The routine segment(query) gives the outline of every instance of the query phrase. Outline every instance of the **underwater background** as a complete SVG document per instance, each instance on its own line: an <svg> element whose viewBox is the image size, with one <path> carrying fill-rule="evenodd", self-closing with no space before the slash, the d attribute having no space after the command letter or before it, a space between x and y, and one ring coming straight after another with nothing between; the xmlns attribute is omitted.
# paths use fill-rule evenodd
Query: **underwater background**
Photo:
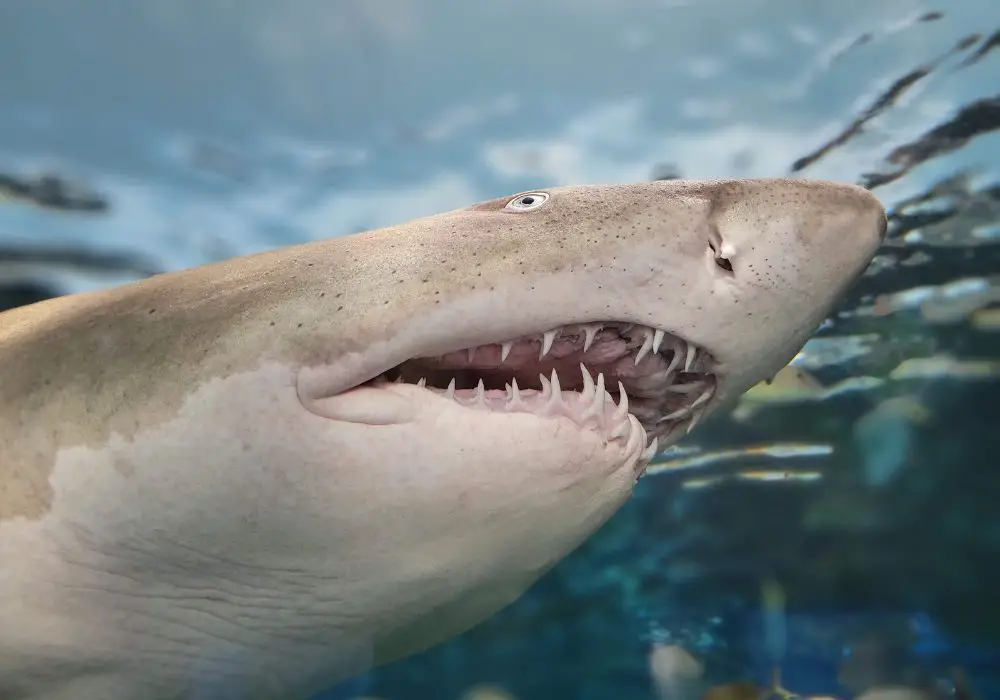
<svg viewBox="0 0 1000 700"><path fill-rule="evenodd" d="M460 3L441 0L85 0L0 0L0 309L307 240L349 234L519 191L554 185L663 179L793 175L844 180L870 186L890 210L889 237L870 269L792 364L660 456L627 505L600 532L508 609L456 640L331 690L324 698L753 700L770 692L776 667L783 687L799 695L902 700L1000 698L1000 167L1000 1L839 0L552 0Z"/></svg>

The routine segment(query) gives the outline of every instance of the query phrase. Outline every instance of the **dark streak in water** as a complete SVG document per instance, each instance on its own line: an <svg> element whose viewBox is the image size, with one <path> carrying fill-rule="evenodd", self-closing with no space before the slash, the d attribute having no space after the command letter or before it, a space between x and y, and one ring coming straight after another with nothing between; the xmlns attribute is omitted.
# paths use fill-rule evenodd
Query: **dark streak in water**
<svg viewBox="0 0 1000 700"><path fill-rule="evenodd" d="M130 253L102 252L76 247L56 247L48 248L11 245L0 245L0 265L60 267L81 272L112 273L126 272L146 277L163 273L163 269L153 261L145 256ZM0 279L3 279L3 268L0 266Z"/></svg>
<svg viewBox="0 0 1000 700"><path fill-rule="evenodd" d="M1000 95L977 101L965 106L950 120L928 131L912 142L894 149L887 158L888 162L898 167L895 171L884 173L874 173L863 176L862 183L865 187L874 188L899 179L917 165L937 156L954 151L968 143L971 139L982 134L1000 129Z"/></svg>
<svg viewBox="0 0 1000 700"><path fill-rule="evenodd" d="M105 213L110 209L110 202L105 196L82 188L57 175L44 175L35 179L24 178L0 172L0 197L6 197L18 201L30 202L45 209L66 212Z"/></svg>
<svg viewBox="0 0 1000 700"><path fill-rule="evenodd" d="M844 144L852 138L862 132L864 125L893 105L898 98L908 89L931 72L932 67L926 66L917 69L899 79L844 130L834 138L812 153L797 160L791 167L791 172L798 172L817 161L832 150Z"/></svg>
<svg viewBox="0 0 1000 700"><path fill-rule="evenodd" d="M932 72L944 61L956 54L967 49L981 39L981 35L975 34L963 38L954 47L934 61L916 69L898 79L839 134L813 152L795 161L791 167L791 173L798 172L813 164L834 149L844 144L862 132L866 124L893 106L904 93Z"/></svg>
<svg viewBox="0 0 1000 700"><path fill-rule="evenodd" d="M958 69L964 68L972 65L980 61L992 50L1000 47L1000 30L996 30L992 35L985 39L973 53L958 65Z"/></svg>

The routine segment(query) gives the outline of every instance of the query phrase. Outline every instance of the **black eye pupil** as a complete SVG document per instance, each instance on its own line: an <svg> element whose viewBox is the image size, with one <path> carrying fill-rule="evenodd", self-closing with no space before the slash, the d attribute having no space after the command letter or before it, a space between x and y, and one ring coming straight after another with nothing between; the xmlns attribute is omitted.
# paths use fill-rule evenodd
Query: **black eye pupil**
<svg viewBox="0 0 1000 700"><path fill-rule="evenodd" d="M521 202L524 205L530 205L534 202L534 198L530 196L529 196L522 197Z"/></svg>

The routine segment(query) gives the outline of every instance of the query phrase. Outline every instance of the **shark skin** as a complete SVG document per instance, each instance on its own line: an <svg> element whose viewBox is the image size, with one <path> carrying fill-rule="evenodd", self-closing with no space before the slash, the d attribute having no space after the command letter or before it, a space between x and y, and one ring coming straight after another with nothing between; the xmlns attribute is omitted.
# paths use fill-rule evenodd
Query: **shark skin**
<svg viewBox="0 0 1000 700"><path fill-rule="evenodd" d="M476 625L505 606L598 529L625 503L655 451L681 438L705 414L781 369L798 351L873 257L887 230L884 208L869 191L851 185L793 178L564 187L504 197L396 226L165 274L117 288L45 301L0 314L0 697L11 700L305 698L345 678L435 645Z"/></svg>

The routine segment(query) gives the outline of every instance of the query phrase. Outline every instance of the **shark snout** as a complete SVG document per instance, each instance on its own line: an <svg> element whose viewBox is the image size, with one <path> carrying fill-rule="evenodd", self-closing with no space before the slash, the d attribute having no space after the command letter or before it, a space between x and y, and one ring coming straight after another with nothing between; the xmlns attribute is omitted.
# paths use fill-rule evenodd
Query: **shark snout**
<svg viewBox="0 0 1000 700"><path fill-rule="evenodd" d="M840 185L850 190L856 202L856 208L864 231L875 231L879 244L885 240L888 228L888 218L883 204L870 190L856 185Z"/></svg>

